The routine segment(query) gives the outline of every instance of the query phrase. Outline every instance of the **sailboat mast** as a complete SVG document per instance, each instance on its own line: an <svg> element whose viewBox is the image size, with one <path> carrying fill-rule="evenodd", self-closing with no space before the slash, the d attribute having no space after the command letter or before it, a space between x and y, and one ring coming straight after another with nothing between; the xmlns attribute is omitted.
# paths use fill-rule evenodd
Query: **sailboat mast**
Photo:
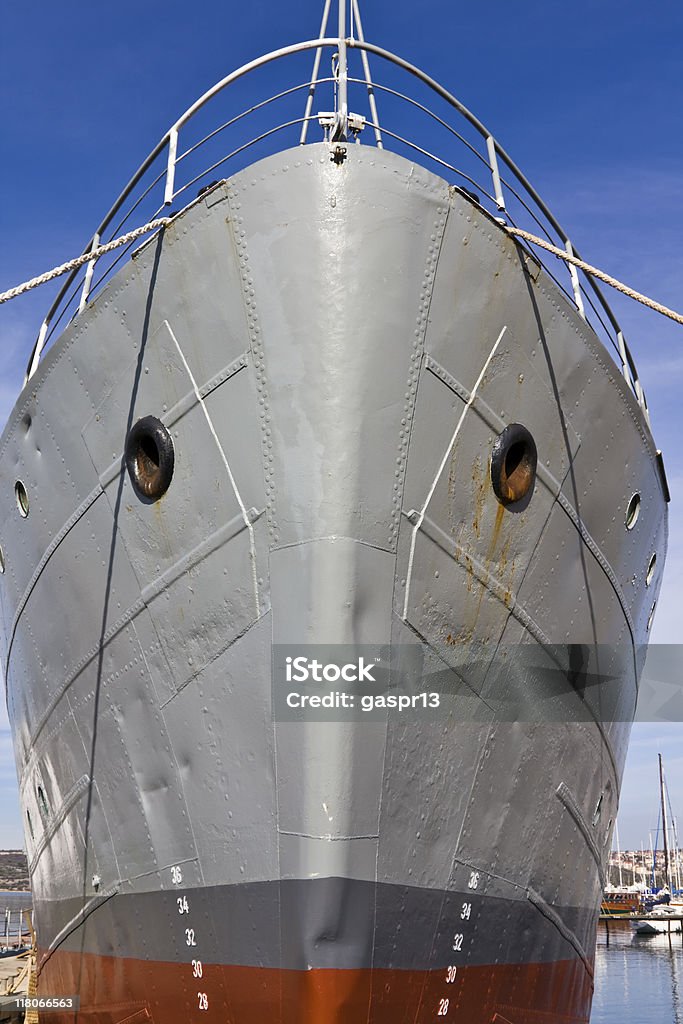
<svg viewBox="0 0 683 1024"><path fill-rule="evenodd" d="M671 888L667 836L667 826L663 776L662 755L658 754L659 764L660 788L663 840L664 850L664 868L666 884Z"/></svg>

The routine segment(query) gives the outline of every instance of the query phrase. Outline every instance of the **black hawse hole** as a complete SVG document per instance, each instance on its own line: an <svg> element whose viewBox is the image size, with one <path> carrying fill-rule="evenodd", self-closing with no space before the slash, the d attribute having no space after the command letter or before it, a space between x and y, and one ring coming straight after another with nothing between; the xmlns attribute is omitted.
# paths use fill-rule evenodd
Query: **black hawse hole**
<svg viewBox="0 0 683 1024"><path fill-rule="evenodd" d="M494 492L499 502L513 511L522 511L530 501L536 477L537 459L537 450L533 437L527 429L520 424L513 423L508 425L494 442L491 459L491 478Z"/></svg>
<svg viewBox="0 0 683 1024"><path fill-rule="evenodd" d="M156 501L165 493L171 483L174 467L174 447L170 433L159 419L153 416L146 416L134 424L127 437L125 451L125 461L131 481L136 492L142 500Z"/></svg>

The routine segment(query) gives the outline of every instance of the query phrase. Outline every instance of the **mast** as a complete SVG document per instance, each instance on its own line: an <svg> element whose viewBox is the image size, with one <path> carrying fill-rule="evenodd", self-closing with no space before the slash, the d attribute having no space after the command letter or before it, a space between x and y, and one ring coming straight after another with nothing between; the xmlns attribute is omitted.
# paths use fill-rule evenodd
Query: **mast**
<svg viewBox="0 0 683 1024"><path fill-rule="evenodd" d="M347 138L348 118L347 84L348 78L346 32L346 0L339 0L338 11L338 32L339 36L338 59L338 98L337 125L333 135L333 141L345 142Z"/></svg>
<svg viewBox="0 0 683 1024"><path fill-rule="evenodd" d="M662 755L658 753L659 764L660 790L662 821L662 825L664 852L664 863L665 881L670 890L671 888L667 835L667 827L663 776Z"/></svg>

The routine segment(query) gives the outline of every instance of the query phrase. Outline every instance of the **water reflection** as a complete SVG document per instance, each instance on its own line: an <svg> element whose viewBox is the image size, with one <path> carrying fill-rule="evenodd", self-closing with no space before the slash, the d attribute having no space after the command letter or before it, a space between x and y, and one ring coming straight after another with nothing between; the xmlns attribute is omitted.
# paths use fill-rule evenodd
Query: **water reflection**
<svg viewBox="0 0 683 1024"><path fill-rule="evenodd" d="M683 958L681 949L675 951L673 947L674 938L667 942L669 949L669 955L671 968L673 1019L676 1024L683 1024L681 1013L680 980L681 961Z"/></svg>
<svg viewBox="0 0 683 1024"><path fill-rule="evenodd" d="M596 953L595 991L590 1024L642 1024L647 1021L662 1024L683 1024L683 934L644 936L635 936L627 922L610 922L609 947L605 940L604 927L600 928Z"/></svg>

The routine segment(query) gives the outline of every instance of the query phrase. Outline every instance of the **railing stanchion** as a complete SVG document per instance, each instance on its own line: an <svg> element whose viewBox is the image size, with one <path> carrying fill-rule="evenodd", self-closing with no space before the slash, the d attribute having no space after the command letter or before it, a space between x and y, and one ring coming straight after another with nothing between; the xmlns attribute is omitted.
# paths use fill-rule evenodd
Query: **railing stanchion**
<svg viewBox="0 0 683 1024"><path fill-rule="evenodd" d="M500 211L505 211L505 200L502 192L502 188L497 159L495 139L489 134L486 139L487 149L489 160L489 165L491 170L493 182L493 189L497 206Z"/></svg>
<svg viewBox="0 0 683 1024"><path fill-rule="evenodd" d="M170 205L173 200L178 136L178 132L176 128L172 128L169 133L168 144L168 153L167 172L164 197L164 205Z"/></svg>
<svg viewBox="0 0 683 1024"><path fill-rule="evenodd" d="M377 148L382 149L383 146L379 119L375 97L374 88L371 76L368 57L366 51L362 48L361 56L367 88L368 102L372 119L374 123L374 130ZM362 25L358 0L352 0L352 11L355 15L358 31L358 38L361 43L365 42Z"/></svg>
<svg viewBox="0 0 683 1024"><path fill-rule="evenodd" d="M27 372L24 381L24 386L35 372L38 366L42 352L46 341L49 325L49 320L46 318L42 323Z"/></svg>
<svg viewBox="0 0 683 1024"><path fill-rule="evenodd" d="M93 258L87 265L83 286L79 303L79 307L78 311L81 312L86 306L91 286L95 266L97 261ZM100 240L100 234L96 233L93 238L90 248L93 250L99 246Z"/></svg>
<svg viewBox="0 0 683 1024"><path fill-rule="evenodd" d="M622 331L618 329L616 336L618 349L621 360L621 365L622 373L627 383L630 383L630 372L626 346L625 340Z"/></svg>
<svg viewBox="0 0 683 1024"><path fill-rule="evenodd" d="M578 311L581 317L586 321L586 316L577 269L574 265L568 264L575 301ZM565 242L565 248L569 256L575 256L571 242L568 238Z"/></svg>
<svg viewBox="0 0 683 1024"><path fill-rule="evenodd" d="M322 53L322 47L316 49L309 90L299 144L303 146L306 142L308 125L312 109ZM326 0L323 13L320 30L319 37L324 39L328 22L331 0Z"/></svg>

